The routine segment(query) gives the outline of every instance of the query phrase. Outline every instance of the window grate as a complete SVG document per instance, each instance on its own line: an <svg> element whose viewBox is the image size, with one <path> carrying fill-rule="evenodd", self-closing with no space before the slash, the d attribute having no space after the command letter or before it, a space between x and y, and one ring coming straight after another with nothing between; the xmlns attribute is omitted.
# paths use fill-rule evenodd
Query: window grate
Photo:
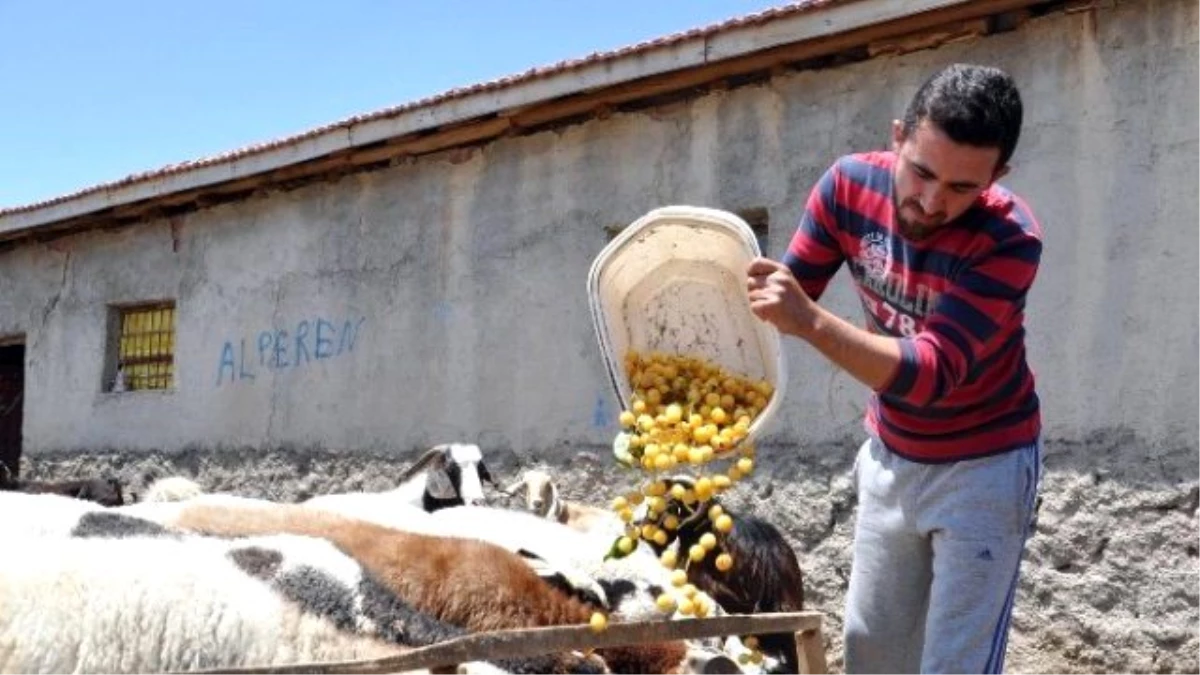
<svg viewBox="0 0 1200 675"><path fill-rule="evenodd" d="M172 387L175 334L175 308L173 303L161 303L120 309L120 323L117 362L119 384L113 388L131 390L144 390L167 389Z"/></svg>
<svg viewBox="0 0 1200 675"><path fill-rule="evenodd" d="M739 211L738 215L744 219L751 228L758 242L762 255L766 257L770 257L769 248L770 241L769 222L769 214L767 209L762 207L756 207Z"/></svg>

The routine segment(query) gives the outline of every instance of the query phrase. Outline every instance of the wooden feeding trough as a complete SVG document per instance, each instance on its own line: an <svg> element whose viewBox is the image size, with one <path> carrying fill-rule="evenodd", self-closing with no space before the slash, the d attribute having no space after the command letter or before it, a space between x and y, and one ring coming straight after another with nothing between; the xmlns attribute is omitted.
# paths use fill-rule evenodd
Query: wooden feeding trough
<svg viewBox="0 0 1200 675"><path fill-rule="evenodd" d="M672 640L755 634L793 632L795 636L801 673L827 673L822 631L822 615L818 612L807 612L773 613L610 624L603 632L596 632L586 625L577 625L507 630L477 633L375 659L352 661L296 664L283 666L241 667L194 671L189 673L281 673L363 674L398 673L426 669L444 670L466 662L530 657L558 652L633 645Z"/></svg>

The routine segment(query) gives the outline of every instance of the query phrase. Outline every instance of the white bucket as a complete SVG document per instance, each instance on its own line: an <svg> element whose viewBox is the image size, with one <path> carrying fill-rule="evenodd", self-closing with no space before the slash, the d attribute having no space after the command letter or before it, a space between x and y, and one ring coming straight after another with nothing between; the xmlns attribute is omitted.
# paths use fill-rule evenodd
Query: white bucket
<svg viewBox="0 0 1200 675"><path fill-rule="evenodd" d="M588 294L595 329L609 377L623 410L631 407L632 388L624 370L624 356L631 348L645 354L653 351L699 357L719 365L729 373L770 382L775 392L748 431L751 440L778 409L786 380L786 366L778 330L754 316L749 307L745 282L749 262L761 252L751 228L737 215L720 210L688 206L669 206L656 209L639 218L610 242L593 261L588 280Z"/></svg>

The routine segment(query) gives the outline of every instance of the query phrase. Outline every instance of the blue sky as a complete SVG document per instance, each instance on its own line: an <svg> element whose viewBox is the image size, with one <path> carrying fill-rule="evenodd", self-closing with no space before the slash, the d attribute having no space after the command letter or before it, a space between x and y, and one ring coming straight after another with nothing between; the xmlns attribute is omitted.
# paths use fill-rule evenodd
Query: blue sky
<svg viewBox="0 0 1200 675"><path fill-rule="evenodd" d="M27 204L121 177L291 134L351 116L566 59L610 49L784 4L784 0L341 0L319 3L306 0L105 0L0 0L0 207Z"/></svg>

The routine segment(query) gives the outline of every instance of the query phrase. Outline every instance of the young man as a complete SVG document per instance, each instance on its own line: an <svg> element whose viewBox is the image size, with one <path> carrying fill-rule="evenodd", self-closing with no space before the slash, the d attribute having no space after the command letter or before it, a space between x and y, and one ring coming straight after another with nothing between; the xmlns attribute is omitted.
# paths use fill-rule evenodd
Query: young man
<svg viewBox="0 0 1200 675"><path fill-rule="evenodd" d="M1022 103L1012 79L999 69L959 64L935 73L916 93L902 119L892 122L893 151L850 155L839 159L816 184L783 262L755 259L748 271L748 295L753 312L786 334L800 338L873 390L864 421L868 436L855 461L855 485L859 500L845 620L846 672L1001 672L1018 573L1039 482L1041 463L1039 403L1024 347L1023 309L1041 257L1041 230L1024 202L994 182L1007 173L1022 121ZM867 317L867 330L854 327L815 302L843 261L847 263Z"/></svg>

